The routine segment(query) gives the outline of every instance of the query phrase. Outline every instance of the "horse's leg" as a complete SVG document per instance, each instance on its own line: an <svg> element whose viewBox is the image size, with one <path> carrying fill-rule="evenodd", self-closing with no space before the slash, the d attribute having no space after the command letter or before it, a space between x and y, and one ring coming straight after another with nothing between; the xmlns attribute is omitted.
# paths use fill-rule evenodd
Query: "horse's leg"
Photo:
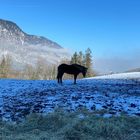
<svg viewBox="0 0 140 140"><path fill-rule="evenodd" d="M74 84L76 84L77 74L74 74Z"/></svg>
<svg viewBox="0 0 140 140"><path fill-rule="evenodd" d="M61 83L62 85L62 77L64 73L58 73L58 77L57 75L58 79L58 83Z"/></svg>
<svg viewBox="0 0 140 140"><path fill-rule="evenodd" d="M64 73L63 72L60 76L60 82L62 85L62 78Z"/></svg>
<svg viewBox="0 0 140 140"><path fill-rule="evenodd" d="M58 71L57 78L59 84L59 82L60 76L58 75L60 75Z"/></svg>

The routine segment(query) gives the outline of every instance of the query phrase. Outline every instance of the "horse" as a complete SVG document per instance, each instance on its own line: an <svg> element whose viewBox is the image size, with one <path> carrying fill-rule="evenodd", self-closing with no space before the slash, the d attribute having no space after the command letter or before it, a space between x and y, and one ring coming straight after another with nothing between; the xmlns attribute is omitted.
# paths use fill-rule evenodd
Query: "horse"
<svg viewBox="0 0 140 140"><path fill-rule="evenodd" d="M82 73L84 78L86 75L87 69L89 69L85 67L78 64L72 64L70 65L66 64L62 64L58 66L58 70L57 77L58 83L61 83L62 85L62 78L64 73L70 74L74 75L74 84L76 84L76 80L79 73Z"/></svg>

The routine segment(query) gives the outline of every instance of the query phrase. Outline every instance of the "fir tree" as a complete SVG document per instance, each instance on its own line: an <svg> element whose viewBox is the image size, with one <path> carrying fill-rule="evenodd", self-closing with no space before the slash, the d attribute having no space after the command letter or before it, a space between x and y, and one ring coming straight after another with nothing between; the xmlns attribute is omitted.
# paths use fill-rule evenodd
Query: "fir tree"
<svg viewBox="0 0 140 140"><path fill-rule="evenodd" d="M77 52L75 52L72 57L71 60L71 64L76 63L78 63L78 56Z"/></svg>
<svg viewBox="0 0 140 140"><path fill-rule="evenodd" d="M78 64L83 65L83 54L81 50L78 55Z"/></svg>
<svg viewBox="0 0 140 140"><path fill-rule="evenodd" d="M88 49L85 51L85 59L84 57L85 61L84 59L84 64L88 69L87 73L87 77L93 76L92 62L92 50L91 52L90 48L86 48Z"/></svg>

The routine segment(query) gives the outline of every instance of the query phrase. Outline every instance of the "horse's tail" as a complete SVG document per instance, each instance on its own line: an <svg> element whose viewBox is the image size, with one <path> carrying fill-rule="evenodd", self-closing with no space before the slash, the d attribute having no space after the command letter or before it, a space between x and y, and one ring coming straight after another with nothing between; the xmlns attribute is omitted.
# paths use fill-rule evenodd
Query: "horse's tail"
<svg viewBox="0 0 140 140"><path fill-rule="evenodd" d="M59 79L59 68L58 66L57 73L57 77L55 78Z"/></svg>

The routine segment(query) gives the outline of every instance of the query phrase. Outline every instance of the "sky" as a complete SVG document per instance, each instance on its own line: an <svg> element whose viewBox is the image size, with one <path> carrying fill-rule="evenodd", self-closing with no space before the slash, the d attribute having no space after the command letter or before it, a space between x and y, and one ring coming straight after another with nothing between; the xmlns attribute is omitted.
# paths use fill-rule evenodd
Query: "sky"
<svg viewBox="0 0 140 140"><path fill-rule="evenodd" d="M85 51L88 47L92 50L93 60L93 66L97 71L108 72L110 71L117 72L135 68L140 67L140 16L140 0L0 0L0 18L12 21L16 23L21 29L27 33L46 37L56 42L65 48L68 48L72 53L76 51Z"/></svg>

